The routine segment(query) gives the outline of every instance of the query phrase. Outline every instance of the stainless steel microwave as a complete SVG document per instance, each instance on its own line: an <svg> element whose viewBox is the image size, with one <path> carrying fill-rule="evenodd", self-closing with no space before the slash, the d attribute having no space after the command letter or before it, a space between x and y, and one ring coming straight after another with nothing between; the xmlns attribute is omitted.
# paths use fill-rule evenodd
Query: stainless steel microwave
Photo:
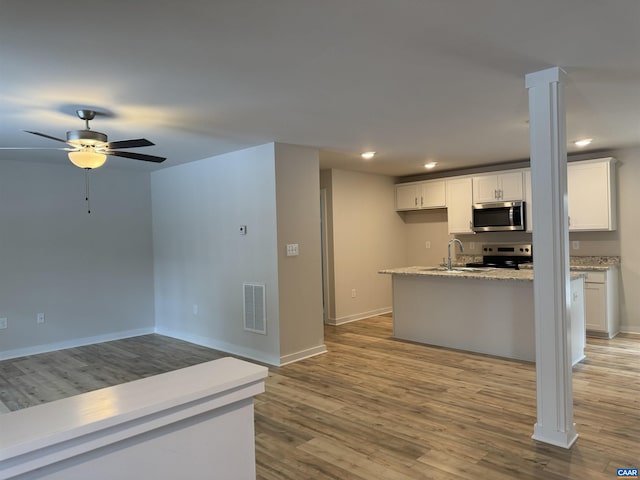
<svg viewBox="0 0 640 480"><path fill-rule="evenodd" d="M501 202L479 203L473 205L473 232L479 232L506 231L520 231L525 230L525 201L509 201L507 202Z"/></svg>

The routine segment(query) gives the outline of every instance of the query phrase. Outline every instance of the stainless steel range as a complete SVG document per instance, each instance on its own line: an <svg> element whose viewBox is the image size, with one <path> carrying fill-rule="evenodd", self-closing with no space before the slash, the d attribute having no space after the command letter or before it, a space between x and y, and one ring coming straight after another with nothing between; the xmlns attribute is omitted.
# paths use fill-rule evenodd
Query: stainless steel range
<svg viewBox="0 0 640 480"><path fill-rule="evenodd" d="M532 248L532 244L486 244L482 246L483 257L483 261L479 262L467 263L466 266L471 267L513 268L518 270L520 265L533 262Z"/></svg>

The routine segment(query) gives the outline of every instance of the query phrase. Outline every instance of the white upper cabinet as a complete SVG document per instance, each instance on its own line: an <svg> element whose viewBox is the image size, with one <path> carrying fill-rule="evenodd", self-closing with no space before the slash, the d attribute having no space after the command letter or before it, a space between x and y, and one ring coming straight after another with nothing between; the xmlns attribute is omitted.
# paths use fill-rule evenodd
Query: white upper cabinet
<svg viewBox="0 0 640 480"><path fill-rule="evenodd" d="M616 216L615 159L609 158L567 163L569 231L608 231L616 229Z"/></svg>
<svg viewBox="0 0 640 480"><path fill-rule="evenodd" d="M416 184L406 184L396 185L396 210L408 210L419 209L419 193L420 187Z"/></svg>
<svg viewBox="0 0 640 480"><path fill-rule="evenodd" d="M444 208L446 205L446 189L444 180L429 181L396 185L396 210L413 210L433 208Z"/></svg>
<svg viewBox="0 0 640 480"><path fill-rule="evenodd" d="M479 203L500 201L523 200L523 178L522 171L507 172L496 174L477 176L473 177L473 203Z"/></svg>
<svg viewBox="0 0 640 480"><path fill-rule="evenodd" d="M448 221L448 234L454 234L473 233L472 226L472 211L473 189L472 177L463 177L461 178L455 178L447 180L446 191L446 198Z"/></svg>
<svg viewBox="0 0 640 480"><path fill-rule="evenodd" d="M533 232L533 204L530 168L475 176L462 176L396 185L396 211L447 207L448 211L448 229L450 234L461 234L472 233L472 204L485 202L525 200L525 222L527 232ZM608 157L567 163L569 229L571 232L580 231L607 231L616 229L616 199L615 158Z"/></svg>
<svg viewBox="0 0 640 480"><path fill-rule="evenodd" d="M446 207L446 184L445 180L436 180L432 181L429 181L422 183L422 208L442 208Z"/></svg>

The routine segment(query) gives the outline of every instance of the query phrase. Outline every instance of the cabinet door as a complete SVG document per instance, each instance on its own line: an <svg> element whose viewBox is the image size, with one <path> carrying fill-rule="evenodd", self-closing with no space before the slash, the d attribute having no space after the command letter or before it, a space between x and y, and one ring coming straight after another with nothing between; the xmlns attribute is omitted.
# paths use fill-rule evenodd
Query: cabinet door
<svg viewBox="0 0 640 480"><path fill-rule="evenodd" d="M420 204L422 208L442 208L446 206L446 197L445 180L439 180L437 181L428 181L422 184L420 200Z"/></svg>
<svg viewBox="0 0 640 480"><path fill-rule="evenodd" d="M492 202L498 200L498 179L497 175L488 175L484 176L479 176L473 177L473 203Z"/></svg>
<svg viewBox="0 0 640 480"><path fill-rule="evenodd" d="M615 230L614 210L612 200L610 169L610 162L575 162L567 165L569 231L582 231Z"/></svg>
<svg viewBox="0 0 640 480"><path fill-rule="evenodd" d="M501 202L502 201L523 200L523 176L521 171L518 172L506 173L499 175L498 184L498 188Z"/></svg>
<svg viewBox="0 0 640 480"><path fill-rule="evenodd" d="M572 364L574 365L578 362L584 359L584 350L586 343L585 318L584 279L575 279L570 282L571 292L570 326L571 338L571 346Z"/></svg>
<svg viewBox="0 0 640 480"><path fill-rule="evenodd" d="M607 332L606 309L606 300L605 285L601 284L585 283L585 317L586 329L601 332Z"/></svg>
<svg viewBox="0 0 640 480"><path fill-rule="evenodd" d="M418 191L418 187L414 184L407 185L396 185L396 210L412 210L420 208L419 204Z"/></svg>
<svg viewBox="0 0 640 480"><path fill-rule="evenodd" d="M448 233L453 234L468 233L472 233L472 218L473 184L471 178L461 178L463 179L448 180L446 184L446 199L448 219Z"/></svg>

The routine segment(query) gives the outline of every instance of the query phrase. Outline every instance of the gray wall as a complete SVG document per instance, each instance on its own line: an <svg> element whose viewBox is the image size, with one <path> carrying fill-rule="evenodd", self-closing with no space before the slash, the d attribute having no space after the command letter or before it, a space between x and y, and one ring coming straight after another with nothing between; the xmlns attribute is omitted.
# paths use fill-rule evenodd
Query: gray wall
<svg viewBox="0 0 640 480"><path fill-rule="evenodd" d="M155 298L157 329L161 333L275 365L324 350L322 325L318 167L317 152L312 149L283 145L267 144L260 146L154 172L152 176L153 228L155 267ZM267 336L243 330L242 282L255 282L266 284ZM286 243L299 243L299 257L286 257ZM239 235L239 225L247 225L247 236Z"/></svg>
<svg viewBox="0 0 640 480"><path fill-rule="evenodd" d="M640 148L616 151L612 155L617 158L619 162L617 170L618 174L618 220L619 254L621 258L621 280L620 284L621 292L621 330L629 332L640 333L640 299L638 294L640 290L640 215L637 210L640 203ZM604 242L602 249L610 249L615 252L615 248L608 245L612 241L608 238L601 240L600 236L594 236L593 242L597 244Z"/></svg>
<svg viewBox="0 0 640 480"><path fill-rule="evenodd" d="M395 190L393 177L332 169L330 173L322 172L320 185L330 193L329 221L331 225L330 250L333 254L330 266L330 283L332 303L329 312L328 323L338 324L389 311L392 305L390 276L376 273L381 269L406 265L406 234L402 219L395 211ZM352 289L356 289L356 297L352 297Z"/></svg>
<svg viewBox="0 0 640 480"><path fill-rule="evenodd" d="M0 331L0 357L5 358L151 332L154 327L150 182L149 173L103 168L90 173L92 214L86 214L84 171L71 165L52 165L37 163L3 161L0 166L0 316L8 318L8 329ZM39 312L45 312L45 324L37 324L36 319Z"/></svg>
<svg viewBox="0 0 640 480"><path fill-rule="evenodd" d="M276 198L277 214L280 341L281 362L285 363L309 355L326 351L323 326L321 252L319 177L318 150L309 148L276 143ZM299 256L286 257L286 244L297 243L299 247Z"/></svg>
<svg viewBox="0 0 640 480"><path fill-rule="evenodd" d="M279 363L278 280L274 153L273 143L152 172L152 191L156 322L157 332L273 364ZM266 285L267 336L243 330L242 282L262 283ZM239 225L247 225L247 236L239 235ZM196 315L194 305L199 307Z"/></svg>

